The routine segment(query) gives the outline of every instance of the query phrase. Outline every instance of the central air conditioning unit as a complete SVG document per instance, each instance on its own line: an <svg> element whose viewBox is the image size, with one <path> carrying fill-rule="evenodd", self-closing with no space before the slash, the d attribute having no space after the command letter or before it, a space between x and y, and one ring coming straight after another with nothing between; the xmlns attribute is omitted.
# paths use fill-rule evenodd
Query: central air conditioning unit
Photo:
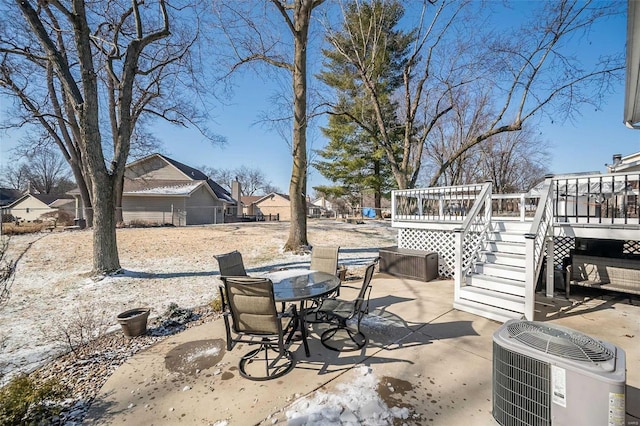
<svg viewBox="0 0 640 426"><path fill-rule="evenodd" d="M599 341L572 329L551 324L522 320L508 320L493 334L493 417L502 426L568 425L623 426L625 422L626 363L624 350L607 342Z"/></svg>

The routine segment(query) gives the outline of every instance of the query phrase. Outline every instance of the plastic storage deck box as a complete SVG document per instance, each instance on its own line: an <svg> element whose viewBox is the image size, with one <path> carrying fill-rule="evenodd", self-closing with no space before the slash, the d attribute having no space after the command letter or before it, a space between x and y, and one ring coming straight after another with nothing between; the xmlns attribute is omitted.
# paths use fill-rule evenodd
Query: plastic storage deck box
<svg viewBox="0 0 640 426"><path fill-rule="evenodd" d="M424 281L429 281L437 278L439 274L438 271L438 253L394 247L387 247L379 250L380 261L379 266L380 273L387 273L391 275L404 277Z"/></svg>

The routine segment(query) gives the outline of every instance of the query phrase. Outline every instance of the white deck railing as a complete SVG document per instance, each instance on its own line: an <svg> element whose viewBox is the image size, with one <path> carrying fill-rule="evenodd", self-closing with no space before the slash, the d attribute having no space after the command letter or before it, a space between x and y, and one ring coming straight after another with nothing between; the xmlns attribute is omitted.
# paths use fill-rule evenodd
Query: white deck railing
<svg viewBox="0 0 640 426"><path fill-rule="evenodd" d="M542 266L546 249L553 254L553 237L552 218L553 220L552 202L553 178L547 178L544 183L541 193L540 202L529 231L525 236L526 240L525 287L525 317L529 320L534 320L535 296L535 289ZM551 266L547 265L548 270L553 275L553 261L552 256L548 258ZM553 296L553 276L551 275L551 296Z"/></svg>
<svg viewBox="0 0 640 426"><path fill-rule="evenodd" d="M640 171L630 173L596 174L580 174L556 176L552 177L550 199L553 218L552 222L559 223L598 225L640 225ZM473 206L483 188L483 184L401 190L392 191L392 222L431 222L462 223ZM546 186L528 193L502 194L492 193L492 216L497 217L523 220L532 220L535 216L541 193L547 190Z"/></svg>
<svg viewBox="0 0 640 426"><path fill-rule="evenodd" d="M465 278L479 256L480 251L484 245L491 225L491 215L492 211L491 204L491 183L485 183L482 188L474 204L463 222L461 227L454 230L455 234L455 239L454 300L459 301L459 289L466 284Z"/></svg>
<svg viewBox="0 0 640 426"><path fill-rule="evenodd" d="M397 222L437 222L460 223L464 221L478 199L482 190L486 184L476 184L474 185L467 185L443 187L436 187L421 189L397 190L392 192L392 221ZM522 221L533 218L538 204L539 196L525 193L509 194L497 194L491 193L491 212L494 217L503 217L518 219Z"/></svg>

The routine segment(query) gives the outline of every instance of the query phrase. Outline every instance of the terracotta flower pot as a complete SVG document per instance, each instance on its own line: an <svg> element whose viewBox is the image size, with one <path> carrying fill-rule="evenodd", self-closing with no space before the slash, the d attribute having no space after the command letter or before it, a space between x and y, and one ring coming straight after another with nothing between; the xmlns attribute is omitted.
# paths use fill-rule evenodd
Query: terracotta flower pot
<svg viewBox="0 0 640 426"><path fill-rule="evenodd" d="M122 328L123 332L126 337L134 337L146 334L147 322L150 312L150 308L138 308L124 311L116 317Z"/></svg>

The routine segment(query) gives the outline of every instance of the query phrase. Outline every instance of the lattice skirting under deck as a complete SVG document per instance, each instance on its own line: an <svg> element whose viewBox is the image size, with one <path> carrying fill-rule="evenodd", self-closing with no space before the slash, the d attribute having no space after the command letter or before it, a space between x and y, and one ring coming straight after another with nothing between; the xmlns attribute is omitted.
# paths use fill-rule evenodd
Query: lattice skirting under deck
<svg viewBox="0 0 640 426"><path fill-rule="evenodd" d="M454 274L455 260L455 234L453 231L400 228L398 235L398 247L417 250L433 251L439 253L439 275L445 277L452 278ZM559 236L554 238L554 263L557 268L563 267L563 259L569 257L570 251L575 248L575 237ZM623 254L640 254L640 241L635 241L629 240L624 243ZM463 253L463 262L465 255L471 255Z"/></svg>
<svg viewBox="0 0 640 426"><path fill-rule="evenodd" d="M419 229L401 228L398 235L398 247L402 248L437 252L439 256L438 262L439 276L453 278L455 262L455 236L452 231L430 230Z"/></svg>

